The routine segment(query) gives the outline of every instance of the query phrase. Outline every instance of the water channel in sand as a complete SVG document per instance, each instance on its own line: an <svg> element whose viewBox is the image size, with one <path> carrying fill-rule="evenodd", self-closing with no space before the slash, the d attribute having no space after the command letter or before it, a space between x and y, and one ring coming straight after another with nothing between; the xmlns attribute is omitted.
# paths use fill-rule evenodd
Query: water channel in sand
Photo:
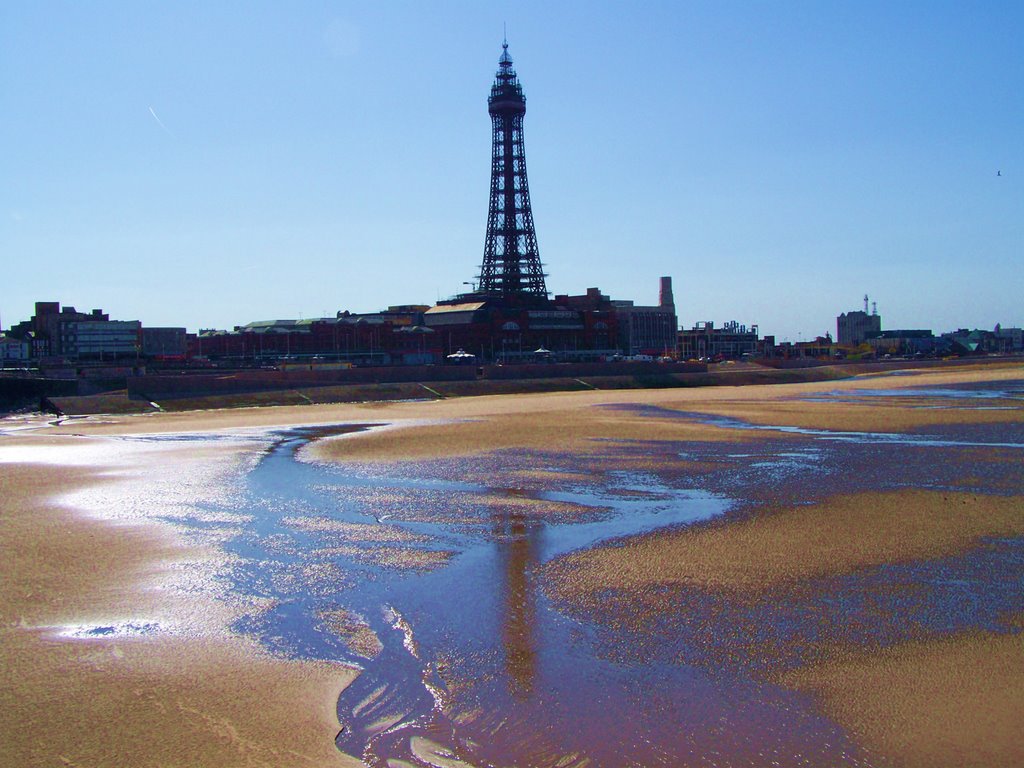
<svg viewBox="0 0 1024 768"><path fill-rule="evenodd" d="M897 643L912 627L953 632L970 626L996 628L1000 614L1014 607L1024 554L1020 540L998 542L977 554L925 564L886 567L832 581L806 602L732 606L706 594L679 595L691 616L653 617L641 631L589 621L585 612L553 604L540 585L539 568L561 555L628 536L706 520L763 500L758 494L769 488L798 503L835 493L887 487L869 468L899 463L901 471L890 487L948 487L958 464L958 451L985 446L1019 456L1021 425L1004 425L961 434L939 427L931 434L890 436L805 430L748 443L608 443L598 472L591 458L523 451L398 464L325 464L308 460L303 448L316 439L342 439L353 427L296 428L269 433L262 457L219 500L196 504L194 518L173 517L174 524L217 533L234 560L229 577L234 591L259 605L235 626L283 655L348 662L364 672L338 699L338 747L375 766L442 765L621 766L644 765L866 765L872 761L802 695L765 682L764 671L742 660L750 626L757 627L758 642L782 655L810 639L827 621L862 628L854 642ZM876 600L893 579L920 585L920 606L880 606ZM615 457L644 456L680 462L678 472L616 468ZM1006 492L1021 492L1019 464L995 464ZM709 466L699 484L685 467L688 460ZM194 435L135 438L150 441L209 438ZM734 642L734 663L718 663ZM663 418L667 412L641 408L637 412ZM994 583L991 572L1012 574ZM714 627L710 648L705 627Z"/></svg>
<svg viewBox="0 0 1024 768"><path fill-rule="evenodd" d="M615 647L636 642L555 609L540 587L536 569L557 556L613 539L720 516L732 506L729 498L648 473L614 469L597 475L579 474L580 460L564 455L502 452L483 457L401 465L329 465L303 460L303 446L342 429L302 428L280 431L225 503L198 505L194 520L173 522L202 528L223 517L249 520L224 546L237 559L231 575L234 590L261 605L236 626L283 655L349 661L365 671L340 697L338 747L374 765L407 765L435 754L454 756L470 765L600 766L706 764L863 764L855 747L801 695L755 679L744 672L689 666L656 651Z"/></svg>
<svg viewBox="0 0 1024 768"><path fill-rule="evenodd" d="M540 505L501 504L506 489L457 478L458 470L418 476L415 469L382 474L297 461L297 453L312 434L301 430L284 434L247 478L253 529L227 548L246 559L235 575L241 588L277 603L244 627L286 653L351 660L365 671L339 699L339 747L374 764L410 759L429 742L473 765L676 765L682 756L771 756L786 765L809 759L840 763L852 752L835 727L812 713L799 695L742 678L715 679L704 672L666 661L628 665L605 656L595 630L554 610L536 582L536 567L556 556L606 540L723 514L729 501L696 490L668 486L652 475L612 471L609 483L596 488L573 480L528 494ZM341 614L347 626L373 635L362 657L332 631L323 617ZM490 456L494 465L482 474L496 478L516 469L536 469L538 457ZM364 545L338 547L337 523L376 528L358 530ZM548 469L571 470L571 460L562 459L548 458Z"/></svg>

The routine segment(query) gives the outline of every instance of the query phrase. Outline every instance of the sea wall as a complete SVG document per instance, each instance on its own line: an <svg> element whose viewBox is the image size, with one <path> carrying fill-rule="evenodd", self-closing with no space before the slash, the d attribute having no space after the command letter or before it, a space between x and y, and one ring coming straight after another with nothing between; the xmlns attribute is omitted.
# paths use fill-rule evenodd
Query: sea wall
<svg viewBox="0 0 1024 768"><path fill-rule="evenodd" d="M369 367L334 370L308 370L292 371L270 370L247 370L173 374L150 374L129 378L127 384L129 398L151 401L217 395L262 392L291 389L310 389L343 385L454 382L470 382L480 379L505 380L590 377L595 376L661 376L667 374L704 373L708 368L702 364L623 363L528 364L524 365L478 367L474 365Z"/></svg>
<svg viewBox="0 0 1024 768"><path fill-rule="evenodd" d="M145 375L128 379L128 397L153 401L202 396L260 392L293 389L306 389L351 384L374 384L443 381L473 381L477 375L476 367L449 366L410 366L406 367L385 367L314 371L247 370L197 373Z"/></svg>
<svg viewBox="0 0 1024 768"><path fill-rule="evenodd" d="M559 378L574 378L600 376L648 376L653 375L702 373L707 371L707 365L700 363L622 362L571 363L541 363L501 366L494 365L484 366L481 370L481 378L508 380L514 379Z"/></svg>

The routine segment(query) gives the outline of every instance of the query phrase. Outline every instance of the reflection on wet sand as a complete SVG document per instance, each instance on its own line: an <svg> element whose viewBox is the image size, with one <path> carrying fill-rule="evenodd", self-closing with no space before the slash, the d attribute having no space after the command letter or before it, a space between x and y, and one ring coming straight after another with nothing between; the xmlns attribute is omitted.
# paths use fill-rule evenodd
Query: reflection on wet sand
<svg viewBox="0 0 1024 768"><path fill-rule="evenodd" d="M513 516L507 519L496 519L495 532L498 543L498 559L505 583L498 589L503 598L502 636L506 668L510 679L512 695L520 699L527 698L532 694L537 652L535 648L536 598L531 581L531 569L537 564L536 541L541 526L529 522L521 516Z"/></svg>
<svg viewBox="0 0 1024 768"><path fill-rule="evenodd" d="M413 501L388 522L413 525L420 535L429 530L460 552L444 569L420 576L415 583L381 572L363 593L400 609L414 640L415 658L385 632L385 653L364 666L363 675L339 700L339 716L345 726L338 746L359 755L370 765L415 764L417 746L425 739L471 765L524 764L543 766L676 765L682 755L693 757L720 749L734 758L767 755L782 765L798 765L805 759L857 766L863 762L840 731L808 708L808 702L773 685L731 675L715 676L698 667L672 664L662 656L633 657L627 649L649 647L630 634L612 633L554 610L538 579L547 563L568 552L628 534L721 515L726 503L716 496L695 492L677 478L617 470L582 473L579 459L561 454L528 455L501 452L468 460L423 462L375 475L375 484L411 483L430 488L431 524ZM530 491L507 488L507 481L537 462L558 469ZM498 487L460 486L439 495L439 478L488 477ZM448 508L459 508L462 520L453 528ZM551 513L572 503L570 517ZM355 471L366 483L373 471L363 468ZM469 524L474 516L488 523L483 529ZM341 467L338 478L353 470Z"/></svg>

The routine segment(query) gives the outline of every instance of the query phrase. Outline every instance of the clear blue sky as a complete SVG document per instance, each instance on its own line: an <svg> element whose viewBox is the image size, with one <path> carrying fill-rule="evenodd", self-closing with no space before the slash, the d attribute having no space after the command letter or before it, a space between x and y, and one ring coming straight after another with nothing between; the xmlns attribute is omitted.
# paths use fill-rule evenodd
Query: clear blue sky
<svg viewBox="0 0 1024 768"><path fill-rule="evenodd" d="M537 235L552 292L577 294L594 285L616 298L655 303L659 275L673 275L680 322L738 320L792 341L832 330L837 313L861 307L864 292L877 300L884 328L950 328L1024 325L1024 2L558 2L46 2L4 2L0 11L0 324L29 318L35 300L54 300L155 326L230 327L254 320L376 310L397 303L429 303L464 289L478 270L483 248L489 178L490 124L485 104L507 22L509 47L527 97L525 139Z"/></svg>

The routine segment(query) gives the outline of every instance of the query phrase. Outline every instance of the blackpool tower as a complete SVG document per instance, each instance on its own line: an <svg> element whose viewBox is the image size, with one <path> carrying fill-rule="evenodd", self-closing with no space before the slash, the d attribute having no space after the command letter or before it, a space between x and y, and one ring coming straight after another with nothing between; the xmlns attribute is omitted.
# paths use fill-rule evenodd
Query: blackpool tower
<svg viewBox="0 0 1024 768"><path fill-rule="evenodd" d="M543 267L539 256L528 187L523 134L525 99L508 51L508 44L504 42L497 73L488 101L492 125L492 162L489 209L483 261L480 272L478 293L513 300L544 301L547 297Z"/></svg>

